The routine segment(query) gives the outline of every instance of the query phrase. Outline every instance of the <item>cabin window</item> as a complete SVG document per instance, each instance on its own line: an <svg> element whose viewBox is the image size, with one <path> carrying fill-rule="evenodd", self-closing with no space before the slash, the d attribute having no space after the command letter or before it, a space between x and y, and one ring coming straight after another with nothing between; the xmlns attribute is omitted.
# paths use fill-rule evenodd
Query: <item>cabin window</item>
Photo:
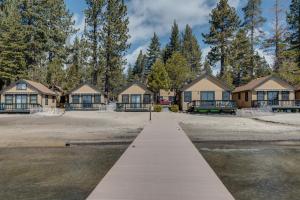
<svg viewBox="0 0 300 200"><path fill-rule="evenodd" d="M45 105L48 105L48 95L45 95Z"/></svg>
<svg viewBox="0 0 300 200"><path fill-rule="evenodd" d="M187 91L185 92L184 93L184 102L191 102L192 100L192 92L191 91Z"/></svg>
<svg viewBox="0 0 300 200"><path fill-rule="evenodd" d="M285 101L289 101L290 92L288 91L283 91L282 94L282 100Z"/></svg>
<svg viewBox="0 0 300 200"><path fill-rule="evenodd" d="M201 92L201 100L204 101L211 101L215 100L215 92L213 91L205 91Z"/></svg>
<svg viewBox="0 0 300 200"><path fill-rule="evenodd" d="M151 102L151 98L150 94L145 94L143 97L143 103L148 104L152 103Z"/></svg>
<svg viewBox="0 0 300 200"><path fill-rule="evenodd" d="M101 103L101 95L95 95L94 98L94 103L99 104Z"/></svg>
<svg viewBox="0 0 300 200"><path fill-rule="evenodd" d="M224 91L222 94L222 100L227 101L231 100L230 99L230 95L232 94L228 91Z"/></svg>
<svg viewBox="0 0 300 200"><path fill-rule="evenodd" d="M122 95L122 103L129 103L129 95Z"/></svg>
<svg viewBox="0 0 300 200"><path fill-rule="evenodd" d="M247 92L245 92L245 101L248 102L249 100L249 93Z"/></svg>
<svg viewBox="0 0 300 200"><path fill-rule="evenodd" d="M13 104L13 95L5 95L5 104Z"/></svg>
<svg viewBox="0 0 300 200"><path fill-rule="evenodd" d="M260 101L264 101L265 99L265 93L262 91L258 91L257 94L257 100Z"/></svg>
<svg viewBox="0 0 300 200"><path fill-rule="evenodd" d="M80 102L80 96L78 95L72 95L72 103L75 104L79 104Z"/></svg>
<svg viewBox="0 0 300 200"><path fill-rule="evenodd" d="M16 89L19 90L26 90L27 89L27 85L24 83L19 83L16 85Z"/></svg>
<svg viewBox="0 0 300 200"><path fill-rule="evenodd" d="M279 92L273 91L269 92L268 93L268 100L271 101L278 100L279 98Z"/></svg>
<svg viewBox="0 0 300 200"><path fill-rule="evenodd" d="M33 104L37 104L37 95L30 95L30 103Z"/></svg>
<svg viewBox="0 0 300 200"><path fill-rule="evenodd" d="M238 96L239 101L241 98L241 93L239 91Z"/></svg>

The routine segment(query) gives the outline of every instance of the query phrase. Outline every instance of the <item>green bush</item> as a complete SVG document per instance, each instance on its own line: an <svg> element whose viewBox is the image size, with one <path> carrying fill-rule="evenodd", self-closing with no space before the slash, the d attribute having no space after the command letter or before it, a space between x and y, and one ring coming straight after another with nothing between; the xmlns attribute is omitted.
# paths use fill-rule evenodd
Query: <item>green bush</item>
<svg viewBox="0 0 300 200"><path fill-rule="evenodd" d="M161 112L162 110L162 106L160 105L154 105L154 112Z"/></svg>
<svg viewBox="0 0 300 200"><path fill-rule="evenodd" d="M177 105L173 105L169 108L171 112L179 112L179 106Z"/></svg>

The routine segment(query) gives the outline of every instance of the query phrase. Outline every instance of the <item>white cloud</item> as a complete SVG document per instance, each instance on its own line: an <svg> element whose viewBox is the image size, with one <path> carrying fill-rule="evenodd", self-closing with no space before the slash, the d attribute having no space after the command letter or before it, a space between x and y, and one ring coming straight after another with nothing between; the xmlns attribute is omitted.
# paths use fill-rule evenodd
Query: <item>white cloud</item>
<svg viewBox="0 0 300 200"><path fill-rule="evenodd" d="M130 23L129 27L130 29L131 41L132 43L140 41L144 41L152 36L154 31L160 36L164 36L170 32L170 27L175 19L181 28L187 24L193 27L195 26L204 25L208 24L208 18L211 11L216 5L217 0L185 0L187 1L179 0L151 0L153 1L145 0L132 0L128 2L128 6ZM240 0L230 0L229 2L231 6L237 7Z"/></svg>
<svg viewBox="0 0 300 200"><path fill-rule="evenodd" d="M148 46L148 43L147 43L143 45L142 45L137 48L132 52L126 55L126 57L125 57L127 61L128 65L134 65L135 62L141 50L144 52L142 53L145 53Z"/></svg>

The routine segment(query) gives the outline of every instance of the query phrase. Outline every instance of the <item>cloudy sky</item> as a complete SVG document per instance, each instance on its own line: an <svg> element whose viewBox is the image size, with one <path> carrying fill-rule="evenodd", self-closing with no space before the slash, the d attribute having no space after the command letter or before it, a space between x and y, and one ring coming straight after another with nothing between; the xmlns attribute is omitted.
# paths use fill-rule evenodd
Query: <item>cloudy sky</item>
<svg viewBox="0 0 300 200"><path fill-rule="evenodd" d="M131 47L128 51L127 58L128 63L134 63L138 53L141 50L145 51L154 32L156 32L159 36L163 45L164 45L168 42L171 26L175 19L180 26L181 32L187 23L188 24L193 27L194 34L196 35L200 44L204 55L209 51L209 47L203 43L201 33L205 33L208 32L209 26L208 21L210 12L216 5L218 0L127 0L129 20L130 20L130 30L131 40L130 38ZM80 30L78 34L80 35L84 27L84 16L83 12L86 7L85 0L65 0L70 11L74 14L74 18L76 22L76 28ZM267 35L272 32L273 21L272 7L274 3L274 0L262 0L263 15L269 20L266 23L263 28ZM247 0L229 0L230 5L236 8L239 15L242 17L243 15L241 8L245 6ZM272 56L265 53L261 50L258 51L265 56L270 64L272 61ZM291 0L286 0L282 2L281 8L286 9L289 5Z"/></svg>

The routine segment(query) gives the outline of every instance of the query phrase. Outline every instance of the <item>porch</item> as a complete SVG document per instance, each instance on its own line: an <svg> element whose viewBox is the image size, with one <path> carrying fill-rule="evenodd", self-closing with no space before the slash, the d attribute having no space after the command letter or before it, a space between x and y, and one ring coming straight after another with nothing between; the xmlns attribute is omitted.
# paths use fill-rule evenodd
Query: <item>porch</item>
<svg viewBox="0 0 300 200"><path fill-rule="evenodd" d="M66 103L65 105L65 109L68 111L92 111L101 110L105 109L105 104L103 103Z"/></svg>
<svg viewBox="0 0 300 200"><path fill-rule="evenodd" d="M252 101L252 107L257 108L269 108L274 112L284 111L285 112L300 112L300 100L254 100L256 101Z"/></svg>
<svg viewBox="0 0 300 200"><path fill-rule="evenodd" d="M0 113L30 113L31 110L39 109L43 107L39 104L23 103L14 103L10 104L2 103L0 105Z"/></svg>
<svg viewBox="0 0 300 200"><path fill-rule="evenodd" d="M189 112L202 113L235 113L235 112L237 108L236 102L232 100L197 100L190 102L188 106L189 110L188 110Z"/></svg>
<svg viewBox="0 0 300 200"><path fill-rule="evenodd" d="M149 112L152 108L151 109L152 105L153 104L147 103L117 103L116 106L116 111L119 112Z"/></svg>

